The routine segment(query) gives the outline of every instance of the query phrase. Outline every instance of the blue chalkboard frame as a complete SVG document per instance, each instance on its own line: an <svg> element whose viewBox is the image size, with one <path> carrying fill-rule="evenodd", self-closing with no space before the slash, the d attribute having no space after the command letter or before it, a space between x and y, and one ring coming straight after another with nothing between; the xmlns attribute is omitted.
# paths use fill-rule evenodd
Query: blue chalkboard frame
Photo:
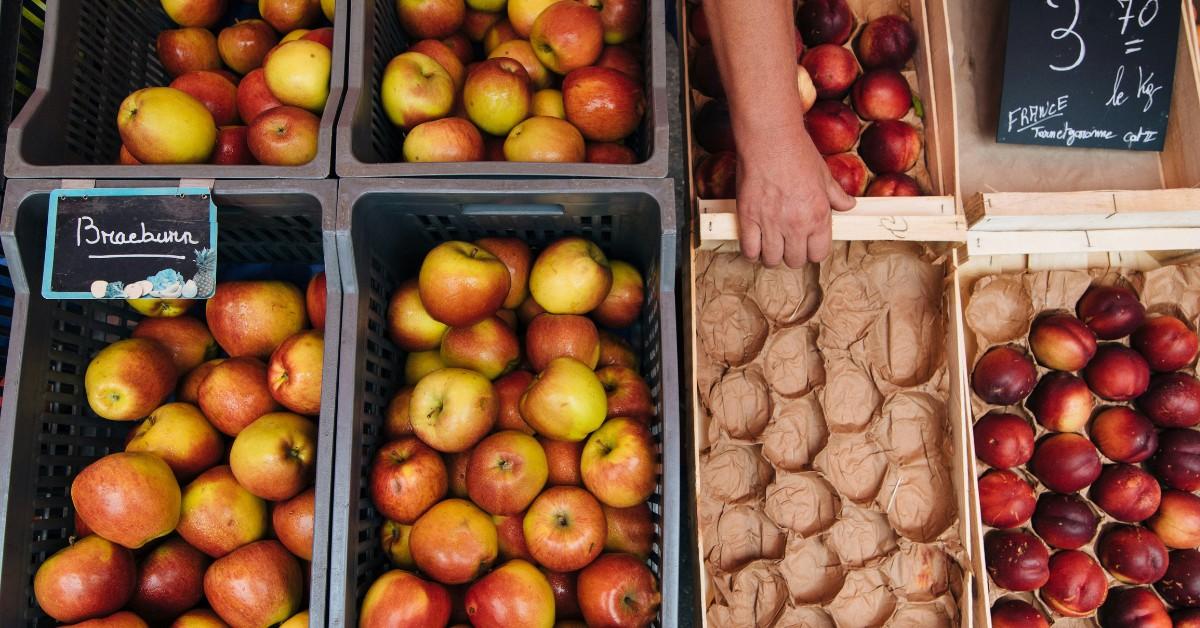
<svg viewBox="0 0 1200 628"><path fill-rule="evenodd" d="M218 241L217 208L209 188L194 186L182 187L128 188L87 188L55 189L50 194L47 221L47 233L43 269L42 294L43 298L53 300L89 300L104 299L109 297L97 297L89 292L72 292L56 291L52 287L56 242L58 208L60 200L64 198L108 197L202 196L208 199L211 249L214 257L217 253Z"/></svg>

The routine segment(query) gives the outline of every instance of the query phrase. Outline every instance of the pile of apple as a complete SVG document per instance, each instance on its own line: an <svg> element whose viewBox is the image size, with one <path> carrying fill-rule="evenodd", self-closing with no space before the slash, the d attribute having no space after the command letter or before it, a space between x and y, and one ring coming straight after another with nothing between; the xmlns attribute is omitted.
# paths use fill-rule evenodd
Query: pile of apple
<svg viewBox="0 0 1200 628"><path fill-rule="evenodd" d="M916 52L917 36L906 16L888 15L869 21L850 45L858 23L846 0L804 0L798 11L795 34L798 86L805 111L805 127L837 182L851 196L918 196L923 194L915 178L906 174L915 168L922 153L922 138L916 127L904 120L914 108L914 97L907 79L902 72ZM692 12L689 31L699 46L690 65L691 87L710 99L697 110L693 122L696 140L708 154L696 167L697 194L704 199L730 199L736 197L736 146L723 87L702 5Z"/></svg>
<svg viewBox="0 0 1200 628"><path fill-rule="evenodd" d="M317 27L325 20L333 21L335 0L257 0L261 19L239 20L215 33L212 28L225 20L228 4L240 5L241 0L161 0L164 11L181 28L161 31L155 46L163 68L173 79L168 87L148 87L131 93L121 104L116 119L122 143L119 158L120 164L257 164L292 166L310 163L317 155L319 123L328 98L332 61L333 27Z"/></svg>
<svg viewBox="0 0 1200 628"><path fill-rule="evenodd" d="M306 296L297 286L282 281L243 281L220 283L206 307L206 323L185 314L192 301L135 300L130 305L147 316L136 325L130 337L99 350L88 366L83 381L91 411L110 421L134 422L123 452L106 455L80 470L69 487L76 525L71 545L50 556L37 568L32 591L43 612L62 623L112 628L217 626L308 627L306 604L307 561L312 560L317 429L313 419L320 411L326 277L321 272L310 281ZM220 349L230 357L214 360Z"/></svg>
<svg viewBox="0 0 1200 628"><path fill-rule="evenodd" d="M643 0L396 0L399 22L412 41L408 50L390 61L384 71L379 94L388 119L406 132L402 152L407 162L446 162L483 161L635 163L638 155L623 142L640 127L645 106L636 36L642 31L645 9Z"/></svg>
<svg viewBox="0 0 1200 628"><path fill-rule="evenodd" d="M655 417L655 404L628 345L596 326L620 329L636 323L644 301L642 277L632 265L609 259L593 242L568 236L544 248L535 260L527 244L515 238L486 238L473 243L454 241L438 245L423 259L418 278L402 283L389 300L387 332L398 347L408 352L404 386L389 405L382 434L386 440L375 453L369 473L369 494L376 509L385 519L380 532L383 549L396 568L380 576L367 591L358 616L360 628L403 625L442 626L451 621L490 627L546 627L581 618L593 626L645 626L655 620L660 599L655 578L646 564L656 532L648 502L657 485L657 448L648 425Z"/></svg>
<svg viewBox="0 0 1200 628"><path fill-rule="evenodd" d="M1027 345L1045 372L1039 379L1035 363L1019 346L994 346L979 358L970 381L978 399L998 408L977 419L973 429L976 457L991 468L977 480L981 520L993 529L985 536L985 564L993 582L1006 591L1040 591L1041 600L1059 616L1084 617L1097 613L1102 626L1172 626L1165 602L1176 609L1175 621L1200 622L1200 501L1200 432L1200 381L1182 369L1193 369L1200 341L1186 323L1167 313L1148 317L1135 292L1121 285L1092 285L1077 303L1076 316L1061 312L1044 313L1032 324ZM1009 597L992 609L993 626L1047 626L1046 618L1026 602ZM1022 404L1046 434L1035 440L1035 427L1012 407ZM1126 586L1109 590L1109 576ZM1034 481L1046 489L1039 496Z"/></svg>

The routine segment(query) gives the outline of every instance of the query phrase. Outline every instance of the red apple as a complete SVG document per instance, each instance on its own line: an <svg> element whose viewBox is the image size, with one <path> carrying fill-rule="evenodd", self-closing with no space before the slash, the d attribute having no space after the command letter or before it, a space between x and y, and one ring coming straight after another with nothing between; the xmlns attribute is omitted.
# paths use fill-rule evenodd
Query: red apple
<svg viewBox="0 0 1200 628"><path fill-rule="evenodd" d="M1159 447L1155 454L1147 461L1147 466L1166 486L1185 491L1200 491L1200 432L1190 429L1165 429L1159 433Z"/></svg>
<svg viewBox="0 0 1200 628"><path fill-rule="evenodd" d="M982 417L975 423L973 431L975 454L980 460L993 467L1004 469L1015 467L1025 464L1034 452L1034 432L1028 421L1016 415L992 411Z"/></svg>
<svg viewBox="0 0 1200 628"><path fill-rule="evenodd" d="M1102 470L1099 456L1094 446L1085 437L1072 433L1058 433L1043 439L1037 446L1028 468L1048 489L1061 493L1072 493L1089 485L1098 478Z"/></svg>
<svg viewBox="0 0 1200 628"><path fill-rule="evenodd" d="M898 15L886 15L870 21L863 29L856 44L856 50L860 61L866 68L889 68L898 70L905 66L915 53L917 42L916 34L908 20Z"/></svg>
<svg viewBox="0 0 1200 628"><path fill-rule="evenodd" d="M633 133L642 121L645 105L641 86L624 73L611 69L593 66L573 70L564 78L562 86L564 109L567 120L577 127L586 139L599 142L613 142L621 140Z"/></svg>
<svg viewBox="0 0 1200 628"><path fill-rule="evenodd" d="M321 408L322 378L324 349L323 330L306 330L291 336L280 345L271 356L267 372L268 382L273 398L288 409L299 414L314 416L319 415Z"/></svg>
<svg viewBox="0 0 1200 628"><path fill-rule="evenodd" d="M1095 334L1078 319L1066 314L1052 314L1047 316L1040 317L1032 324L1029 338L1030 348L1038 362L1048 368L1063 371L1078 371L1083 369L1096 353L1097 347Z"/></svg>
<svg viewBox="0 0 1200 628"><path fill-rule="evenodd" d="M1194 548L1200 546L1200 497L1188 492L1168 488L1163 490L1159 510L1144 523L1148 528L1157 534L1166 546L1176 549Z"/></svg>
<svg viewBox="0 0 1200 628"><path fill-rule="evenodd" d="M444 455L446 465L449 485L449 492L452 496L464 499L468 497L466 481L466 475L469 463L471 452L470 448L466 451Z"/></svg>
<svg viewBox="0 0 1200 628"><path fill-rule="evenodd" d="M524 512L511 515L493 515L492 519L497 529L499 557L504 560L518 559L533 560L525 543L523 527Z"/></svg>
<svg viewBox="0 0 1200 628"><path fill-rule="evenodd" d="M92 619L78 623L67 625L62 623L62 628L149 628L149 624L135 613L128 611L121 611L105 617Z"/></svg>
<svg viewBox="0 0 1200 628"><path fill-rule="evenodd" d="M1033 487L1011 470L990 470L978 479L978 497L980 504L980 517L985 525L998 528L1013 528L1023 525L1033 514L1036 503Z"/></svg>
<svg viewBox="0 0 1200 628"><path fill-rule="evenodd" d="M309 419L293 413L280 412L263 415L240 432L234 440L229 453L230 467L238 483L257 496L272 501L286 500L300 493L311 485L315 473L317 426Z"/></svg>
<svg viewBox="0 0 1200 628"><path fill-rule="evenodd" d="M277 32L286 33L299 29L307 28L314 24L320 17L322 12L320 3L312 0L258 0L259 13Z"/></svg>
<svg viewBox="0 0 1200 628"><path fill-rule="evenodd" d="M548 473L546 457L540 443L530 435L515 431L502 431L487 437L476 445L469 461L466 478L468 494L473 502L492 515L513 515L525 510L546 484Z"/></svg>
<svg viewBox="0 0 1200 628"><path fill-rule="evenodd" d="M855 25L855 17L846 0L806 0L797 13L797 23L804 40L808 45L833 44L839 46L848 41Z"/></svg>
<svg viewBox="0 0 1200 628"><path fill-rule="evenodd" d="M554 594L545 576L534 566L525 560L515 559L502 565L470 586L465 596L465 608L472 625L479 628L506 628L514 626L551 626L555 618Z"/></svg>
<svg viewBox="0 0 1200 628"><path fill-rule="evenodd" d="M1063 549L1078 549L1091 542L1096 533L1100 518L1084 499L1074 494L1059 494L1047 492L1039 496L1032 520L1033 528L1042 539L1052 547Z"/></svg>
<svg viewBox="0 0 1200 628"><path fill-rule="evenodd" d="M292 553L303 560L311 561L313 554L315 503L315 489L311 488L290 499L276 503L272 511L272 527L278 540Z"/></svg>
<svg viewBox="0 0 1200 628"><path fill-rule="evenodd" d="M630 147L613 142L588 142L585 147L585 162L590 163L597 163L631 165L638 162L637 154Z"/></svg>
<svg viewBox="0 0 1200 628"><path fill-rule="evenodd" d="M177 24L184 26L211 27L222 18L227 8L227 0L163 0L162 6L168 17Z"/></svg>
<svg viewBox="0 0 1200 628"><path fill-rule="evenodd" d="M993 628L1049 628L1049 624L1044 616L1028 602L1014 598L1005 598L995 603L990 612L990 617Z"/></svg>
<svg viewBox="0 0 1200 628"><path fill-rule="evenodd" d="M837 100L823 100L816 103L804 117L805 126L817 149L825 156L850 151L858 141L860 127L859 118L850 107Z"/></svg>
<svg viewBox="0 0 1200 628"><path fill-rule="evenodd" d="M203 578L210 561L207 556L178 537L172 537L156 547L143 558L139 567L137 586L129 606L141 617L151 621L161 622L171 620L199 603L203 598Z"/></svg>
<svg viewBox="0 0 1200 628"><path fill-rule="evenodd" d="M1066 432L1082 431L1090 419L1094 405L1091 392L1083 380L1069 373L1058 371L1053 371L1043 376L1025 403L1041 426L1053 431Z"/></svg>
<svg viewBox="0 0 1200 628"><path fill-rule="evenodd" d="M509 271L502 261L482 247L465 242L449 241L438 245L426 255L420 270L418 285L421 301L432 318L450 326L465 327L479 322L491 316L503 305L510 288Z"/></svg>
<svg viewBox="0 0 1200 628"><path fill-rule="evenodd" d="M736 154L731 151L723 151L704 157L696 167L695 176L697 195L703 199L731 199L736 198L736 176L738 164Z"/></svg>
<svg viewBox="0 0 1200 628"><path fill-rule="evenodd" d="M600 55L604 44L604 30L600 13L591 7L574 0L561 0L545 8L535 19L529 34L529 40L542 64L554 72L565 75L577 69L592 65Z"/></svg>
<svg viewBox="0 0 1200 628"><path fill-rule="evenodd" d="M1104 455L1113 461L1134 464L1142 462L1151 457L1158 448L1158 434L1153 424L1143 415L1122 405L1103 409L1095 418L1089 430L1090 437Z"/></svg>
<svg viewBox="0 0 1200 628"><path fill-rule="evenodd" d="M588 317L572 314L542 314L533 319L526 332L525 355L535 372L544 371L551 361L560 357L571 357L594 369L597 365L599 357L599 336L595 325Z"/></svg>
<svg viewBox="0 0 1200 628"><path fill-rule="evenodd" d="M221 30L217 40L220 55L225 64L239 74L244 75L262 66L267 53L279 43L278 36L272 27L263 20L257 19L240 20Z"/></svg>
<svg viewBox="0 0 1200 628"><path fill-rule="evenodd" d="M618 44L631 40L637 35L641 33L645 15L644 0L605 0L599 3L599 9L604 30L604 41L608 44Z"/></svg>
<svg viewBox="0 0 1200 628"><path fill-rule="evenodd" d="M179 383L176 395L177 401L199 406L199 390L200 386L216 366L225 361L224 359L214 359L205 362L188 373Z"/></svg>
<svg viewBox="0 0 1200 628"><path fill-rule="evenodd" d="M1172 428L1179 427L1193 427L1200 423L1200 380L1185 373L1166 373L1155 376L1142 396L1137 399L1137 404L1150 420L1160 427Z"/></svg>
<svg viewBox="0 0 1200 628"><path fill-rule="evenodd" d="M605 45L600 56L594 64L598 67L613 69L624 73L636 82L640 84L643 78L642 66L638 57L626 46Z"/></svg>
<svg viewBox="0 0 1200 628"><path fill-rule="evenodd" d="M508 270L510 279L508 292L502 304L505 309L516 309L528 296L528 281L533 259L528 245L519 238L511 237L488 237L477 240L476 244L484 248L502 262Z"/></svg>
<svg viewBox="0 0 1200 628"><path fill-rule="evenodd" d="M1065 550L1057 553L1049 559L1049 578L1041 590L1041 597L1052 610L1068 617L1084 617L1090 615L1103 604L1107 596L1108 588L1104 572L1092 557L1082 551L1074 550Z"/></svg>
<svg viewBox="0 0 1200 628"><path fill-rule="evenodd" d="M1111 588L1107 600L1099 610L1097 615L1100 625L1107 627L1138 628L1171 628L1180 624L1173 623L1165 605L1151 589L1143 587Z"/></svg>
<svg viewBox="0 0 1200 628"><path fill-rule="evenodd" d="M209 162L218 165L251 165L257 163L255 159L249 150L248 141L248 126L226 126L218 128L217 143Z"/></svg>
<svg viewBox="0 0 1200 628"><path fill-rule="evenodd" d="M1101 565L1118 580L1127 584L1151 584L1162 578L1168 567L1168 551L1162 541L1152 532L1141 527L1128 525L1118 525L1107 530L1098 540L1095 550L1096 555Z"/></svg>
<svg viewBox="0 0 1200 628"><path fill-rule="evenodd" d="M156 48L159 59L167 73L173 77L197 70L220 70L221 64L216 35L204 28L189 27L178 29L161 30L156 41Z"/></svg>
<svg viewBox="0 0 1200 628"><path fill-rule="evenodd" d="M460 34L465 35L469 42L482 42L488 29L489 29L503 18L503 13L483 10L477 10L468 5L465 11L463 25Z"/></svg>
<svg viewBox="0 0 1200 628"><path fill-rule="evenodd" d="M614 508L601 504L606 520L606 531L605 551L631 554L645 561L650 556L656 535L654 516L646 502L627 508Z"/></svg>
<svg viewBox="0 0 1200 628"><path fill-rule="evenodd" d="M306 308L312 327L317 330L324 330L325 324L327 290L326 285L326 275L324 271L317 273L312 277L307 285L305 294Z"/></svg>
<svg viewBox="0 0 1200 628"><path fill-rule="evenodd" d="M463 64L456 54L444 43L437 39L424 39L409 46L408 52L418 52L426 55L438 63L449 75L454 85L456 91L460 91L464 85L466 77L466 72Z"/></svg>
<svg viewBox="0 0 1200 628"><path fill-rule="evenodd" d="M649 387L637 372L626 367L614 366L600 368L596 373L606 392L607 404L606 418L628 417L647 422L655 415L655 401Z"/></svg>
<svg viewBox="0 0 1200 628"><path fill-rule="evenodd" d="M446 626L451 618L451 599L445 587L435 583L426 581L406 571L395 569L385 573L373 582L365 595L359 614L359 628L393 628L397 626Z"/></svg>
<svg viewBox="0 0 1200 628"><path fill-rule="evenodd" d="M332 50L335 33L333 27L322 27L311 30L303 35L300 39L318 42Z"/></svg>
<svg viewBox="0 0 1200 628"><path fill-rule="evenodd" d="M861 196L865 193L869 178L869 174L865 164L858 156L851 153L841 153L843 154L825 156L825 161L832 177L849 196Z"/></svg>
<svg viewBox="0 0 1200 628"><path fill-rule="evenodd" d="M463 0L399 0L395 3L401 27L412 37L420 39L447 37L457 31L464 23L466 8Z"/></svg>
<svg viewBox="0 0 1200 628"><path fill-rule="evenodd" d="M533 502L526 514L523 525L528 549L539 564L554 571L567 572L578 570L592 562L602 551L606 534L606 525L603 511L599 502L589 492L577 487L556 486L546 490Z"/></svg>
<svg viewBox="0 0 1200 628"><path fill-rule="evenodd" d="M580 468L584 442L560 441L539 437L539 441L542 445L547 457L549 471L548 478L548 486L583 486L582 474Z"/></svg>
<svg viewBox="0 0 1200 628"><path fill-rule="evenodd" d="M859 75L860 69L852 53L847 49L839 45L829 44L819 44L807 51L800 63L807 70L817 91L818 99L840 99L848 92Z"/></svg>
<svg viewBox="0 0 1200 628"><path fill-rule="evenodd" d="M472 325L463 327L451 327L443 337L440 348L441 359L447 366L472 370L492 380L496 379L514 369L520 361L520 344L515 331L496 315Z"/></svg>
<svg viewBox="0 0 1200 628"><path fill-rule="evenodd" d="M489 569L498 554L498 540L496 528L489 516L469 502L459 499L448 499L435 505L417 520L411 533L410 544L414 560L421 570L435 580L444 584L462 584L474 580Z"/></svg>
<svg viewBox="0 0 1200 628"><path fill-rule="evenodd" d="M277 541L265 540L249 544L215 561L206 572L204 579L204 592L209 604L224 621L238 626L270 626L282 622L301 610L305 585L304 572L299 562Z"/></svg>
<svg viewBox="0 0 1200 628"><path fill-rule="evenodd" d="M1170 551L1167 573L1153 586L1168 604L1177 607L1193 608L1200 607L1200 550L1192 549Z"/></svg>
<svg viewBox="0 0 1200 628"><path fill-rule="evenodd" d="M608 420L589 437L582 454L581 469L584 485L604 504L614 507L630 507L646 501L655 492L657 471L656 467L657 449L653 437L645 424L633 419L617 418Z"/></svg>
<svg viewBox="0 0 1200 628"><path fill-rule="evenodd" d="M133 331L132 338L146 338L157 341L170 355L178 373L187 373L207 360L216 356L218 346L204 323L190 316L180 316L167 318L146 318L138 322Z"/></svg>
<svg viewBox="0 0 1200 628"><path fill-rule="evenodd" d="M1140 327L1145 317L1145 308L1138 300L1137 294L1130 289L1122 286L1108 286L1094 285L1086 291L1077 304L1076 311L1079 318L1102 340L1115 340L1128 335Z"/></svg>
<svg viewBox="0 0 1200 628"><path fill-rule="evenodd" d="M445 496L448 482L445 464L437 452L414 437L409 436L383 445L374 456L370 473L370 492L372 502L382 515L399 523L412 524L427 510Z"/></svg>
<svg viewBox="0 0 1200 628"><path fill-rule="evenodd" d="M1148 365L1139 353L1123 345L1115 344L1105 344L1098 349L1095 356L1084 370L1083 374L1092 390L1101 398L1114 401L1128 401L1136 398L1146 391L1149 385L1150 373ZM1200 412L1200 403L1196 409Z"/></svg>
<svg viewBox="0 0 1200 628"><path fill-rule="evenodd" d="M96 533L105 538L131 549L138 549L148 542L168 534L175 529L180 517L181 492L171 468L157 456L145 453L114 453L101 458L83 468L73 480L70 487L71 502L78 513Z"/></svg>
<svg viewBox="0 0 1200 628"><path fill-rule="evenodd" d="M261 114L283 104L272 94L266 84L264 71L260 68L250 71L239 83L237 89L237 105L240 118L249 125Z"/></svg>
<svg viewBox="0 0 1200 628"><path fill-rule="evenodd" d="M200 101L210 112L217 127L233 124L238 120L237 103L237 87L225 77L215 72L206 70L196 70L181 74L170 83L170 87L183 91Z"/></svg>
<svg viewBox="0 0 1200 628"><path fill-rule="evenodd" d="M875 178L868 187L865 196L872 197L922 196L922 192L916 180L906 174L885 174Z"/></svg>
<svg viewBox="0 0 1200 628"><path fill-rule="evenodd" d="M233 357L249 356L265 359L286 339L303 330L308 324L303 294L295 285L282 281L230 281L217 284L215 296L207 301L206 318L212 334L222 348Z"/></svg>
<svg viewBox="0 0 1200 628"><path fill-rule="evenodd" d="M1193 362L1200 348L1200 338L1181 320L1173 316L1165 315L1150 318L1132 334L1130 344L1144 356L1152 369L1158 372L1169 372L1185 368Z"/></svg>
<svg viewBox="0 0 1200 628"><path fill-rule="evenodd" d="M142 338L131 338L112 343L98 352L89 363L84 375L84 387L89 407L100 417L115 421L141 420L162 404L177 385L177 376L175 362L167 348L155 340Z"/></svg>
<svg viewBox="0 0 1200 628"><path fill-rule="evenodd" d="M198 391L200 407L213 426L227 435L234 436L260 416L275 411L280 407L272 396L267 379L268 367L257 359L249 357L228 359L215 366L201 384Z"/></svg>
<svg viewBox="0 0 1200 628"><path fill-rule="evenodd" d="M291 106L280 106L265 112L258 116L250 125L248 132L248 146L252 155L262 164L269 165L296 166L310 163L316 156L318 149L320 118L307 110Z"/></svg>
<svg viewBox="0 0 1200 628"><path fill-rule="evenodd" d="M605 554L582 570L578 578L578 596L581 610L585 620L589 625L628 626L647 626L657 618L661 597L658 591L656 579L642 560L628 554Z"/></svg>
<svg viewBox="0 0 1200 628"><path fill-rule="evenodd" d="M39 565L33 580L33 594L38 606L44 613L61 622L76 622L113 613L125 605L134 593L137 580L137 568L131 551L95 535L83 538L54 553Z"/></svg>
<svg viewBox="0 0 1200 628"><path fill-rule="evenodd" d="M899 71L888 69L880 69L867 72L854 84L851 95L854 109L864 120L872 121L887 120L901 120L912 108L912 93L908 82Z"/></svg>
<svg viewBox="0 0 1200 628"><path fill-rule="evenodd" d="M863 131L858 151L869 168L877 174L894 174L907 172L915 166L922 153L922 140L916 129L906 122L895 120L881 120L871 124Z"/></svg>
<svg viewBox="0 0 1200 628"><path fill-rule="evenodd" d="M493 385L499 404L499 412L496 425L497 429L504 430L514 430L528 434L534 434L534 430L525 422L520 413L519 406L520 399L535 377L527 371L517 370L496 380Z"/></svg>

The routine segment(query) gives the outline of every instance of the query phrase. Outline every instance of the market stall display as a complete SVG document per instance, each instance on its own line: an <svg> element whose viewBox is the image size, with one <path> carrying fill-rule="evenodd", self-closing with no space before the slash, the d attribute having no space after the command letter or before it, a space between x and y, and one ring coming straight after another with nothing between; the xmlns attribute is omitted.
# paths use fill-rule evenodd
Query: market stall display
<svg viewBox="0 0 1200 628"><path fill-rule="evenodd" d="M667 626L677 622L679 446L674 301L675 216L668 182L574 181L567 192L556 184L504 181L359 180L341 185L340 247L351 284L344 298L344 322L357 331L343 344L339 380L341 398L331 544L330 625L370 624L386 613L417 612L388 591L429 591L433 616L484 621L487 613L513 610L503 604L517 582L550 583L560 617L597 619L591 600L618 580L627 582L641 609L658 606L648 619ZM511 450L530 461L525 481L505 490L488 489L487 453ZM608 448L631 451L629 482L601 478L603 464L590 459ZM609 308L603 302L610 289L583 290L608 276L645 300L643 308ZM472 267L492 279L474 284L471 295L437 279L445 273L471 273ZM579 260L582 274L545 272L559 255ZM450 385L436 426L425 406ZM485 399L482 419L454 398L459 395ZM511 283L528 272L531 302ZM607 274L591 259L623 260ZM567 398L575 399L563 413L543 411ZM553 620L543 599L537 625ZM564 594L577 571L577 595ZM439 524L449 518L467 522L461 527ZM406 385L415 385L404 415ZM528 365L505 375L513 360ZM420 579L400 570L416 565ZM612 365L593 375L592 365L601 363ZM496 424L517 429L494 432L492 415ZM533 261L525 272L515 260ZM412 477L400 484L387 479Z"/></svg>

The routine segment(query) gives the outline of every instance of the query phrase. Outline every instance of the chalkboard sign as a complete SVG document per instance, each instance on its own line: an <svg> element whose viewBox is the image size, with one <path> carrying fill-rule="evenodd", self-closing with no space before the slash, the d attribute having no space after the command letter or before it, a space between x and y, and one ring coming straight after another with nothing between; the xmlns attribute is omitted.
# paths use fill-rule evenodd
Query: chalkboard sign
<svg viewBox="0 0 1200 628"><path fill-rule="evenodd" d="M214 293L216 272L216 209L209 190L204 188L147 188L139 189L59 189L50 195L42 295L50 299L209 298Z"/></svg>
<svg viewBox="0 0 1200 628"><path fill-rule="evenodd" d="M1181 16L1181 0L1011 0L1004 80L997 139L1004 143L1162 151L1169 114Z"/></svg>

